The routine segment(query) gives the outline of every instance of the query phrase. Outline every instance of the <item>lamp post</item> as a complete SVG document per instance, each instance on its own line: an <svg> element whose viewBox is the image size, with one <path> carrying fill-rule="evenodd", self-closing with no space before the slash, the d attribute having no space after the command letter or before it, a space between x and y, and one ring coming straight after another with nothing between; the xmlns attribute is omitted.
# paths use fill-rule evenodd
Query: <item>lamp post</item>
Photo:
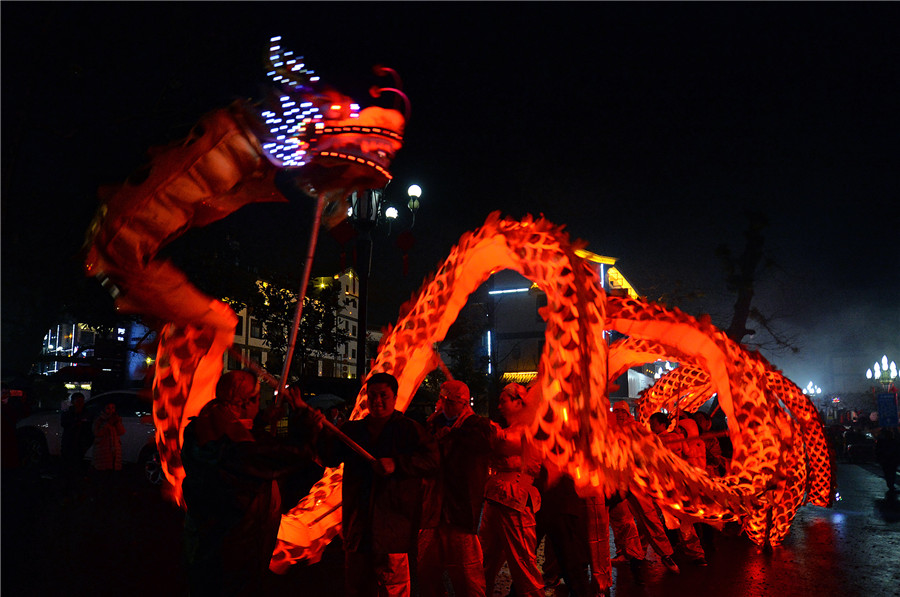
<svg viewBox="0 0 900 597"><path fill-rule="evenodd" d="M414 184L408 187L407 192L409 199L407 206L412 213L412 222L411 226L414 225L415 219L415 215L419 207L419 197L421 197L422 191L421 186Z"/></svg>
<svg viewBox="0 0 900 597"><path fill-rule="evenodd" d="M373 240L372 234L382 219L387 219L390 227L399 214L395 207L386 205L384 198L384 189L371 189L360 192L355 192L350 195L350 219L359 233L357 240L357 274L359 278L359 295L356 342L357 349L356 364L356 375L360 382L366 377L368 362L366 346L368 281L371 271ZM415 213L419 206L418 198L421 194L421 188L413 184L408 191L410 198L408 206L412 212L414 221ZM413 188L416 189L415 203L413 204Z"/></svg>
<svg viewBox="0 0 900 597"><path fill-rule="evenodd" d="M802 391L803 394L809 396L811 402L815 405L814 397L820 397L822 393L822 389L811 381L807 385ZM821 408L824 410L825 408L825 403L823 399Z"/></svg>
<svg viewBox="0 0 900 597"><path fill-rule="evenodd" d="M867 370L866 375L867 379L880 383L885 391L888 391L898 377L898 373L896 364L893 360L888 364L888 358L884 354L880 363L876 362L873 367Z"/></svg>

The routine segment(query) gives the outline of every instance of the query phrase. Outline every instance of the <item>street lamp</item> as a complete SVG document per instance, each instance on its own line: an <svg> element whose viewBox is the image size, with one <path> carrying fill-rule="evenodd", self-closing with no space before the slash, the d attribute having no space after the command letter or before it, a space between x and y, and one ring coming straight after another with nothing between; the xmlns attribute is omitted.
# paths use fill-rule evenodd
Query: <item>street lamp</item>
<svg viewBox="0 0 900 597"><path fill-rule="evenodd" d="M821 388L815 385L811 380L806 387L802 390L803 394L811 396L819 396L822 392Z"/></svg>
<svg viewBox="0 0 900 597"><path fill-rule="evenodd" d="M891 387L898 374L896 363L892 361L888 364L888 358L884 354L880 363L876 362L873 367L867 370L866 375L867 378L881 384L886 392Z"/></svg>
<svg viewBox="0 0 900 597"><path fill-rule="evenodd" d="M400 213L395 207L387 205L384 199L384 191L380 188L351 193L349 198L350 208L348 213L350 220L359 233L357 240L357 274L359 278L359 295L356 342L357 348L356 375L360 381L364 380L367 371L368 361L366 353L367 308L368 282L371 270L373 240L372 233L383 219L387 219L390 226ZM408 206L412 212L414 221L415 213L419 206L418 198L421 194L421 188L414 184L408 191L410 198ZM413 189L417 194L413 199Z"/></svg>
<svg viewBox="0 0 900 597"><path fill-rule="evenodd" d="M415 219L415 215L419 207L419 197L421 197L422 191L421 186L414 184L408 187L407 192L409 199L407 206L412 213L412 225L414 225Z"/></svg>

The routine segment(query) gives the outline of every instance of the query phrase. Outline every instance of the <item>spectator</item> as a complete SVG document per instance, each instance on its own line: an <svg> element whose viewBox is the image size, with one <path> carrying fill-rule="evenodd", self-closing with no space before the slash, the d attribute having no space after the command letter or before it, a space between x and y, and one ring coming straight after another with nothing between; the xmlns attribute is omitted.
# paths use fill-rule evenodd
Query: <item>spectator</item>
<svg viewBox="0 0 900 597"><path fill-rule="evenodd" d="M3 469L14 469L19 467L20 463L16 430L16 426L19 420L29 416L30 410L23 391L9 388L6 383L2 383L2 390L2 431L2 450L0 454Z"/></svg>
<svg viewBox="0 0 900 597"><path fill-rule="evenodd" d="M440 455L440 470L433 482L429 482L422 525L418 539L418 570L419 592L422 597L443 595L442 571L447 571L455 595L485 596L485 584L482 547L477 534L488 473L492 428L489 420L474 413L470 405L470 389L461 381L447 381L441 387L439 409L427 419L425 427L436 440Z"/></svg>
<svg viewBox="0 0 900 597"><path fill-rule="evenodd" d="M349 421L340 429L374 457L374 462L365 459L336 438L327 438L319 445L323 464L332 468L344 462L342 517L346 592L347 597L383 595L410 595L410 576L408 554L415 547L422 507L422 478L436 475L438 470L438 453L436 445L422 426L395 409L398 387L397 379L386 373L375 373L369 378L366 387L369 414L363 419Z"/></svg>
<svg viewBox="0 0 900 597"><path fill-rule="evenodd" d="M126 432L121 417L117 414L115 402L108 402L93 424L92 429L94 438L93 443L93 467L99 471L120 471L122 467L122 454L121 437Z"/></svg>
<svg viewBox="0 0 900 597"><path fill-rule="evenodd" d="M84 394L77 392L72 394L70 400L71 404L68 410L61 414L61 425L62 429L61 444L61 455L67 476L73 476L82 472L85 454L93 443L92 426L85 410L85 399Z"/></svg>
<svg viewBox="0 0 900 597"><path fill-rule="evenodd" d="M186 475L182 488L187 509L185 518L184 551L191 596L255 595L266 572L275 546L280 518L280 496L276 479L309 461L316 432L321 428L323 416L312 409L304 409L298 389L287 389L286 397L296 408L304 410L307 418L306 445L302 448L281 444L261 426L252 424L259 411L259 386L255 375L247 371L231 371L224 374L216 386L216 395L185 428L182 458Z"/></svg>
<svg viewBox="0 0 900 597"><path fill-rule="evenodd" d="M896 495L897 489L895 485L896 481L897 469L900 464L900 439L897 428L886 427L881 429L876 439L875 451L877 459L882 468L888 489L888 493L892 496Z"/></svg>

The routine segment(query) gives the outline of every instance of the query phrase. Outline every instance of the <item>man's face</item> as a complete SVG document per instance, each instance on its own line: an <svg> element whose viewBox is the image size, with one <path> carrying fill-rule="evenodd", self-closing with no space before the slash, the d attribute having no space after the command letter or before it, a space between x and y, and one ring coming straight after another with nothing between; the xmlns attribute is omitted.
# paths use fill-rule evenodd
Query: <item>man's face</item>
<svg viewBox="0 0 900 597"><path fill-rule="evenodd" d="M238 411L238 418L242 419L253 420L257 415L259 411L260 401L260 385L258 379L251 375L246 374L237 377L235 381L236 404Z"/></svg>
<svg viewBox="0 0 900 597"><path fill-rule="evenodd" d="M499 397L498 404L498 408L503 417L509 421L511 416L513 416L524 408L524 404L518 398L514 397L507 391L502 391Z"/></svg>
<svg viewBox="0 0 900 597"><path fill-rule="evenodd" d="M623 425L629 420L631 419L630 413L622 409L614 409L614 415L616 420L619 425Z"/></svg>
<svg viewBox="0 0 900 597"><path fill-rule="evenodd" d="M243 405L241 419L254 419L257 415L259 411L260 401L260 395L258 387L253 394L247 398L246 402Z"/></svg>
<svg viewBox="0 0 900 597"><path fill-rule="evenodd" d="M369 415L376 419L386 419L393 413L396 401L396 396L389 385L381 383L376 383L367 388Z"/></svg>
<svg viewBox="0 0 900 597"><path fill-rule="evenodd" d="M449 419L453 419L459 416L463 411L467 405L467 401L457 396L450 395L446 390L441 390L441 402L440 402L444 415Z"/></svg>

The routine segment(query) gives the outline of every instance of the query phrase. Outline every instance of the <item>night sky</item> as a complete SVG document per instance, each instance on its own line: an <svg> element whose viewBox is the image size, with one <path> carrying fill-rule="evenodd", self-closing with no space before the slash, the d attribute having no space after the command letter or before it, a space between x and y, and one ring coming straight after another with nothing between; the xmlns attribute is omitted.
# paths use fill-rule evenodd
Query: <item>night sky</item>
<svg viewBox="0 0 900 597"><path fill-rule="evenodd" d="M370 323L387 324L465 231L477 228L494 209L515 217L540 213L587 242L589 250L612 257L637 290L646 296L703 294L679 305L690 314L710 313L720 328L729 325L732 303L716 248L724 244L740 254L748 209L766 214L765 251L769 267L760 275L754 304L797 340L798 355L763 352L799 385L818 379L816 365L835 346L900 360L900 116L900 7L894 3L263 3L2 3L2 247L3 368L6 375L24 343L40 341L48 314L82 288L78 251L96 206L98 186L119 183L144 161L147 148L182 138L201 115L239 98L258 98L266 76L261 62L270 36L280 34L324 79L367 106L372 64L389 65L401 74L413 111L386 196L404 204L409 183L423 188L408 276L402 276L396 229L378 231L371 291ZM306 205L256 206L231 216L220 229L232 231L260 268L277 267L299 274L312 200ZM316 258L317 274L337 269L340 250L334 239L323 233Z"/></svg>

